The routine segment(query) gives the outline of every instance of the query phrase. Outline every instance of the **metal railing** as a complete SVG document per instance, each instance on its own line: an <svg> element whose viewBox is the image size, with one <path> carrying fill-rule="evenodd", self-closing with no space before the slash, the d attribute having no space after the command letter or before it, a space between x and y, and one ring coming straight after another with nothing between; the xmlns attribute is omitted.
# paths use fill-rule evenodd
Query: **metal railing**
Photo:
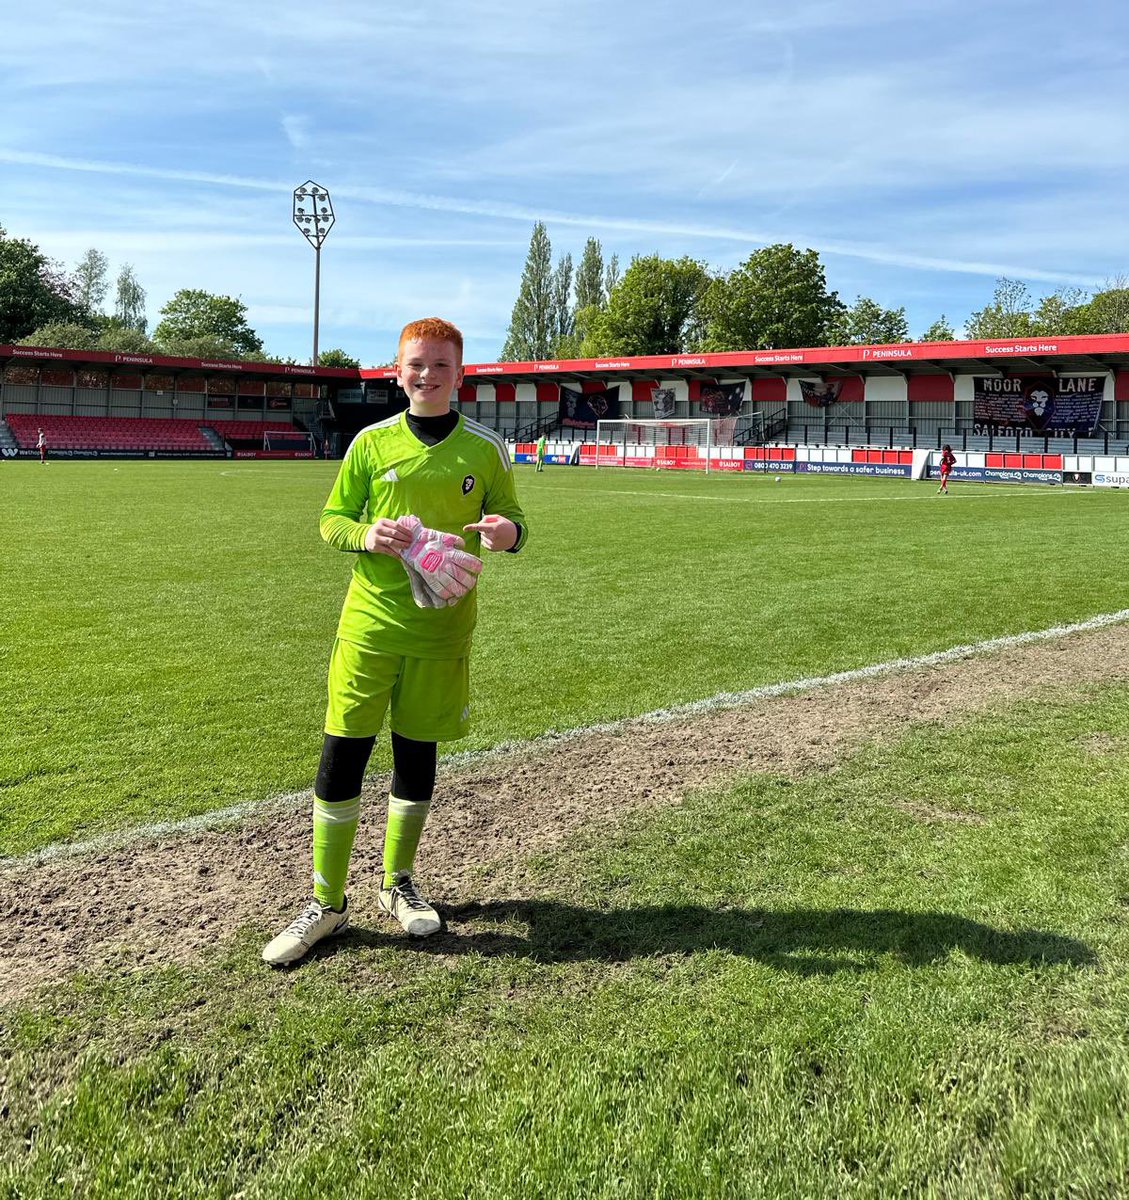
<svg viewBox="0 0 1129 1200"><path fill-rule="evenodd" d="M762 445L778 439L777 435L785 432L788 426L788 420L786 414L780 413L772 417L749 423L745 429L738 428L734 440L734 445Z"/></svg>
<svg viewBox="0 0 1129 1200"><path fill-rule="evenodd" d="M515 442L522 442L535 441L543 433L547 436L557 430L560 425L560 412L555 410L551 413L541 416L523 426L516 428L511 435L507 435L507 439Z"/></svg>
<svg viewBox="0 0 1129 1200"><path fill-rule="evenodd" d="M1129 454L1129 438L1115 436L1102 429L1090 436L1077 434L1065 436L1016 432L1004 434L991 431L979 433L974 429L939 426L925 430L912 427L868 424L812 425L783 422L785 427L766 433L766 441L779 440L775 435L782 432L785 440L793 443L849 445L895 448L940 448L947 443L956 450L1083 454Z"/></svg>

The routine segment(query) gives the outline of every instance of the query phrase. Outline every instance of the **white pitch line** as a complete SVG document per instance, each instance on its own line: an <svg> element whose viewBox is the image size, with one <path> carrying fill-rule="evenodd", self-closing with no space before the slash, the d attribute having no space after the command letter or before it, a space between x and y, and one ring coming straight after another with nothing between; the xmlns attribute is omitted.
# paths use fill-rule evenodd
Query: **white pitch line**
<svg viewBox="0 0 1129 1200"><path fill-rule="evenodd" d="M1110 613L1100 614L1077 623L998 637L976 643L959 645L920 656L899 658L829 675L809 677L767 685L739 692L727 692L634 716L563 731L551 731L529 740L501 743L487 750L459 752L445 757L443 761L451 764L481 760L494 755L525 749L536 749L583 735L616 732L633 722L663 723L718 710L743 706L759 700L820 689L882 675L932 666L1031 643L1050 640L1129 622L1129 608Z"/></svg>
<svg viewBox="0 0 1129 1200"><path fill-rule="evenodd" d="M529 739L503 742L485 750L457 752L439 759L442 772L516 752L536 752L578 737L617 732L635 723L666 723L714 711L743 706L760 700L821 689L882 675L928 667L1036 642L1046 641L1129 622L1129 608L1073 623L989 639L913 657L904 657L828 675L800 678L738 692L725 692L706 698L608 722L545 733ZM19 856L0 856L0 870L19 870L59 858L83 856L168 837L195 833L232 824L240 819L274 809L294 810L312 803L312 789L247 802L176 821L168 821L116 831L81 842L52 844Z"/></svg>

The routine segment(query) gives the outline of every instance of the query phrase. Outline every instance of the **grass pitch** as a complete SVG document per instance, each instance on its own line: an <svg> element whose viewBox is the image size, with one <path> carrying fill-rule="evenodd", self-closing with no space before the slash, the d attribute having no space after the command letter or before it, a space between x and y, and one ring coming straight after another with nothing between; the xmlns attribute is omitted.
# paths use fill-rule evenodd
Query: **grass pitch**
<svg viewBox="0 0 1129 1200"><path fill-rule="evenodd" d="M0 1010L0 1197L343 1197L400 1194L424 1198L865 1197L1113 1197L1129 1195L1129 708L1123 690L1096 684L863 747L818 774L765 775L690 796L681 807L590 830L530 867L522 897L474 905L465 915L481 933L452 954L381 935L356 936L292 973L267 972L257 960L263 930L233 930L193 967L91 972ZM1125 609L1126 510L1119 494L957 487L948 500L912 483L518 470L534 537L526 554L490 562L475 660L476 746L790 678L810 676ZM331 465L5 465L4 535L9 554L0 659L7 710L0 773L5 852L308 785L317 759L324 665L349 566L318 542L316 524Z"/></svg>
<svg viewBox="0 0 1129 1200"><path fill-rule="evenodd" d="M518 467L518 488L533 534L520 556L493 556L480 586L482 605L472 669L475 732L458 750L624 716L729 690L835 671L1073 620L1126 606L1124 572L1110 565L1129 560L1129 525L1120 493L957 486L949 498L907 481L713 475L562 468L540 474ZM320 749L326 663L351 563L319 541L316 522L336 469L333 463L75 463L5 464L0 526L7 567L0 579L0 688L6 711L0 750L0 856L136 824L172 820L310 786Z"/></svg>
<svg viewBox="0 0 1129 1200"><path fill-rule="evenodd" d="M943 732L923 730L845 758L833 771L800 779L764 775L614 831L595 830L537 867L528 899L479 906L475 921L495 935L452 955L382 937L354 939L288 975L263 970L251 932L197 968L89 977L6 1014L0 1052L8 1098L0 1124L0 1196L350 1197L400 1192L426 1198L619 1197L1117 1197L1129 1182L1129 1030L1129 858L1129 705L1112 690L1012 708ZM949 810L925 822L905 802L942 799Z"/></svg>

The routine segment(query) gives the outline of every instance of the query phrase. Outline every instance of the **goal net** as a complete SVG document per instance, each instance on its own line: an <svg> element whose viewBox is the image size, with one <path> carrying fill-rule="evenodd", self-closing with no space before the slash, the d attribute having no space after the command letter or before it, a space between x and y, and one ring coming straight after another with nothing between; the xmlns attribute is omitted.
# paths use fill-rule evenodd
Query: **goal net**
<svg viewBox="0 0 1129 1200"><path fill-rule="evenodd" d="M306 431L294 429L287 430L264 430L263 435L263 451L309 451L314 452L316 448L312 434Z"/></svg>
<svg viewBox="0 0 1129 1200"><path fill-rule="evenodd" d="M656 468L682 466L693 466L709 472L712 453L718 444L716 427L721 423L715 419L620 419L598 420L596 430L597 452L595 466L652 466Z"/></svg>

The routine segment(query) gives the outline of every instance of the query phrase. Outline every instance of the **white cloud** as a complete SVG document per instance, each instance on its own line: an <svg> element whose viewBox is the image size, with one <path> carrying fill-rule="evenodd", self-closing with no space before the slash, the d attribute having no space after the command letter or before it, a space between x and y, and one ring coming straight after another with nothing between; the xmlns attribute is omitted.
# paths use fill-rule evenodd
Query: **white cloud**
<svg viewBox="0 0 1129 1200"><path fill-rule="evenodd" d="M312 119L308 116L293 114L283 114L280 119L280 123L287 140L295 150L306 150L311 144Z"/></svg>
<svg viewBox="0 0 1129 1200"><path fill-rule="evenodd" d="M455 4L455 0L344 0L320 9L292 0L189 0L159 15L139 0L48 0L0 44L4 224L71 262L90 244L138 267L156 305L180 285L242 293L261 315L272 350L301 353L300 311L308 302L310 253L290 224L290 191L309 176L331 187L339 217L326 251L326 310L347 336L380 342L407 312L462 309L465 328L498 350L534 220L547 220L555 249L578 253L588 235L601 237L606 252L692 254L719 268L734 265L761 243L784 240L814 246L826 257L830 286L953 316L985 303L995 273L1017 274L1036 285L1099 281L1129 266L1123 199L1129 187L1129 145L1117 99L1127 91L1129 13L1111 0L1081 0L1070 16L1021 0L877 0L862 6L837 0L718 0L691 13L674 0Z"/></svg>
<svg viewBox="0 0 1129 1200"><path fill-rule="evenodd" d="M758 230L738 226L613 216L595 212L577 213L516 204L471 200L368 186L333 187L335 201L347 198L376 205L495 218L531 225L535 221L575 226L596 232L607 231L680 237L693 240L722 241L752 246L790 240L826 253L876 262L979 275L1011 274L1031 279L1085 283L1093 278L1076 272L1050 271L1035 265L931 255L912 249L780 230ZM225 187L289 193L292 189L281 181L116 163L106 163L0 150L0 161L26 162L62 170L140 176L149 178L198 183L214 183Z"/></svg>

